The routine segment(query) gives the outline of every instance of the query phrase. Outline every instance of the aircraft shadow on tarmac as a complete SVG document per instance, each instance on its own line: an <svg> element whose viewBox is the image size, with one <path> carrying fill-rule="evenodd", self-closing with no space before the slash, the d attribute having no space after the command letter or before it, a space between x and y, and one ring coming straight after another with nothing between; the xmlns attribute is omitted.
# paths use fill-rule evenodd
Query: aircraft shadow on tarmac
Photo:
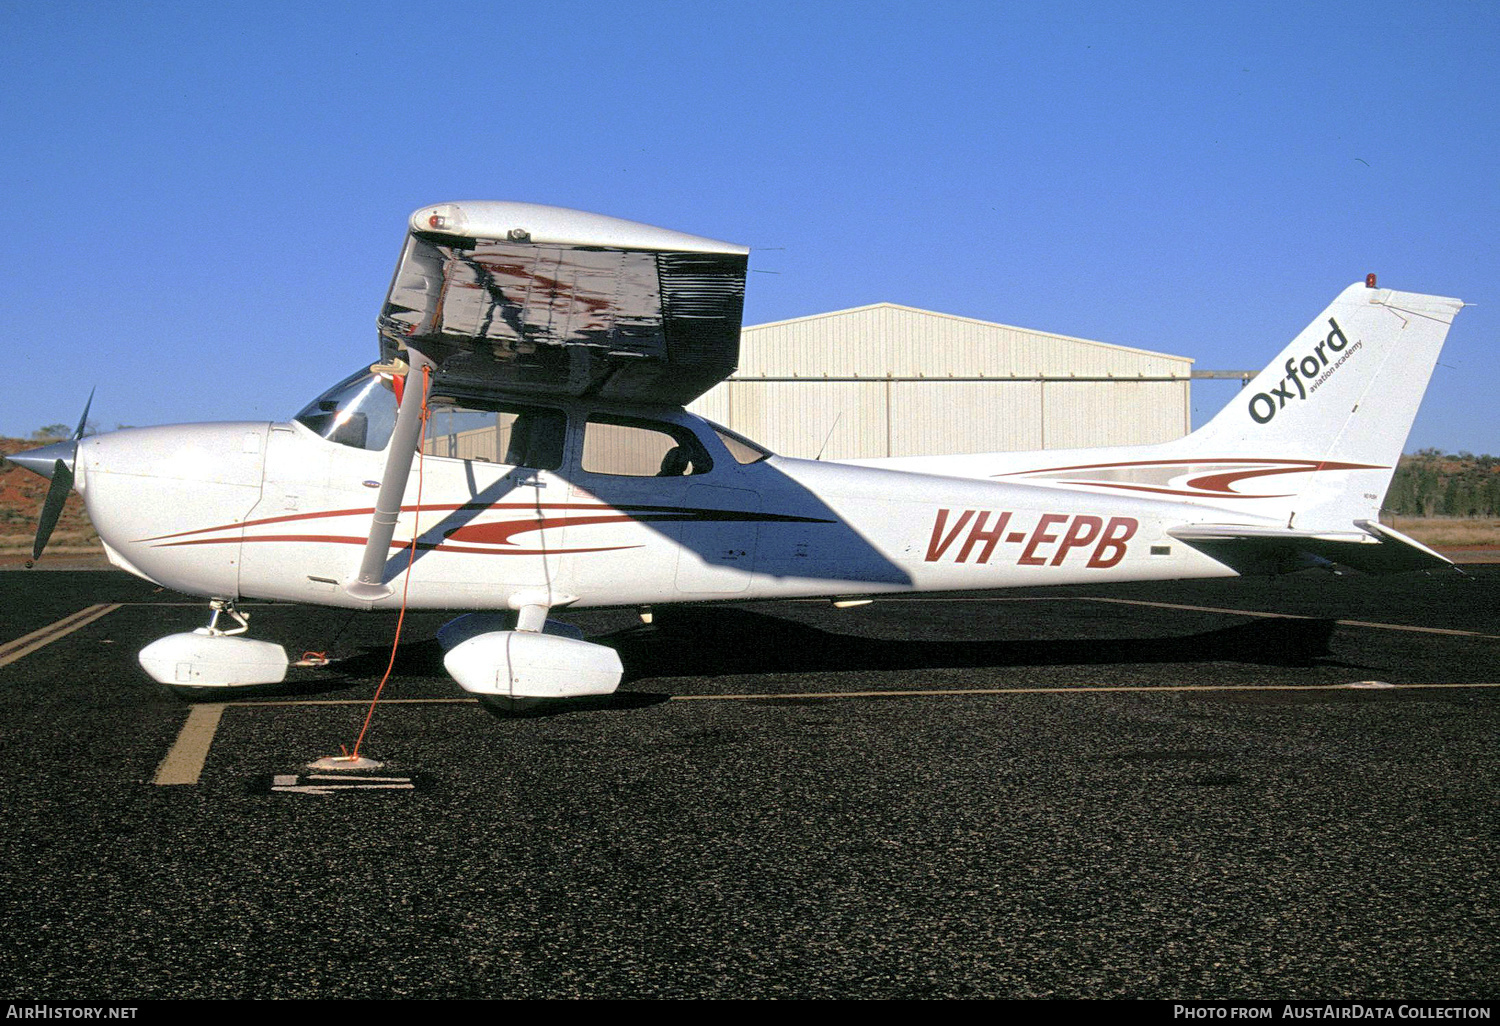
<svg viewBox="0 0 1500 1026"><path fill-rule="evenodd" d="M1329 642L1337 622L1325 619L1268 619L1184 636L1152 638L952 641L883 640L836 633L800 622L740 608L683 606L657 609L652 624L632 627L590 639L617 649L624 667L624 684L657 678L798 673L1127 664L1197 664L1227 662L1278 667L1351 666L1331 654ZM369 647L331 664L324 674L254 689L258 695L318 694L379 680L391 659L388 647ZM510 714L545 715L557 712L637 708L668 700L669 694L625 689L609 696L533 703ZM392 677L446 677L442 650L435 639L403 643L396 656Z"/></svg>
<svg viewBox="0 0 1500 1026"><path fill-rule="evenodd" d="M656 677L706 677L751 674L1117 664L1173 664L1231 662L1290 667L1331 665L1330 639L1337 622L1323 619L1284 619L1264 620L1185 636L1160 638L952 641L885 640L834 633L810 625L738 608L680 607L657 610L653 623L592 639L616 648L625 667L625 682Z"/></svg>

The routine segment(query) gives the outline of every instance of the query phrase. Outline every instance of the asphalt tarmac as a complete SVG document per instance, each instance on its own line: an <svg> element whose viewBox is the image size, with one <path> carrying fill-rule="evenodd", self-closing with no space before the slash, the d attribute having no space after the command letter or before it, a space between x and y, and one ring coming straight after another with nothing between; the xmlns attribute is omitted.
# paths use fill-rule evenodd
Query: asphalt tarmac
<svg viewBox="0 0 1500 1026"><path fill-rule="evenodd" d="M1500 990L1500 758L1500 565L1460 575L1328 576L892 599L849 610L800 601L660 609L647 627L629 610L571 614L567 619L620 650L628 675L617 696L547 715L501 721L468 700L443 672L433 633L445 616L416 613L362 750L385 765L360 779L315 777L305 763L352 745L386 660L394 616L251 604L252 636L335 657L324 669L294 669L284 686L192 704L146 679L134 656L150 640L206 622L204 604L113 572L0 572L0 884L0 996L21 1001L199 997L798 997L1493 998Z"/></svg>

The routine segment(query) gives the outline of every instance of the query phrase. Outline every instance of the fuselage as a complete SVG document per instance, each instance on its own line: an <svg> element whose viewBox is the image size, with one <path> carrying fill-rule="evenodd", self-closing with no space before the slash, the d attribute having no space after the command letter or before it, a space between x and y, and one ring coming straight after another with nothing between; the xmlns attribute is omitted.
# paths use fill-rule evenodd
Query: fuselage
<svg viewBox="0 0 1500 1026"><path fill-rule="evenodd" d="M1009 481L988 480L773 456L678 408L604 408L562 404L548 411L559 431L557 445L535 467L505 463L505 449L476 429L428 439L411 473L385 572L390 597L370 602L346 592L365 543L387 454L320 436L303 423L253 422L132 429L83 440L78 484L112 561L123 568L176 590L217 598L265 599L355 607L505 609L521 594L551 606L594 606L996 588L1234 575L1231 569L1166 534L1175 526L1223 519L1223 513L1197 504ZM689 462L647 451L652 437L692 455Z"/></svg>

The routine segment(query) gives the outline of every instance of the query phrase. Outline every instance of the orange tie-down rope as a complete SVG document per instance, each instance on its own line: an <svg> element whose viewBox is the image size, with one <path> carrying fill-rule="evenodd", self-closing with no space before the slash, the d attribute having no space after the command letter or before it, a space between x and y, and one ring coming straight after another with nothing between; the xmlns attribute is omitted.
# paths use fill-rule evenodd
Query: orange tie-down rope
<svg viewBox="0 0 1500 1026"><path fill-rule="evenodd" d="M347 758L352 762L358 762L361 745L371 724L377 703L394 667L407 608L407 595L419 535L419 522L423 485L425 434L429 418L429 409L427 403L431 364L424 364L422 369L421 426L417 453L418 465L418 488L413 516L412 535L409 550L408 566L403 584L402 601L392 645L388 666L374 694L352 753L344 749Z"/></svg>

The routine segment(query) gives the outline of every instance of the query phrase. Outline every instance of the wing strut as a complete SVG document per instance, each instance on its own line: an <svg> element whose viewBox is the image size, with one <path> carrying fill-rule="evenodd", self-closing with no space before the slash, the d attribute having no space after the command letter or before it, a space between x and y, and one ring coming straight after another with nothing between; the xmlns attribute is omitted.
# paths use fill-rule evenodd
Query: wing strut
<svg viewBox="0 0 1500 1026"><path fill-rule="evenodd" d="M372 603L394 594L394 588L384 580L384 572L420 434L422 408L425 402L430 369L435 365L418 351L407 349L409 365L408 383L421 382L421 387L404 389L376 502L371 528L356 578L346 589L353 598Z"/></svg>

